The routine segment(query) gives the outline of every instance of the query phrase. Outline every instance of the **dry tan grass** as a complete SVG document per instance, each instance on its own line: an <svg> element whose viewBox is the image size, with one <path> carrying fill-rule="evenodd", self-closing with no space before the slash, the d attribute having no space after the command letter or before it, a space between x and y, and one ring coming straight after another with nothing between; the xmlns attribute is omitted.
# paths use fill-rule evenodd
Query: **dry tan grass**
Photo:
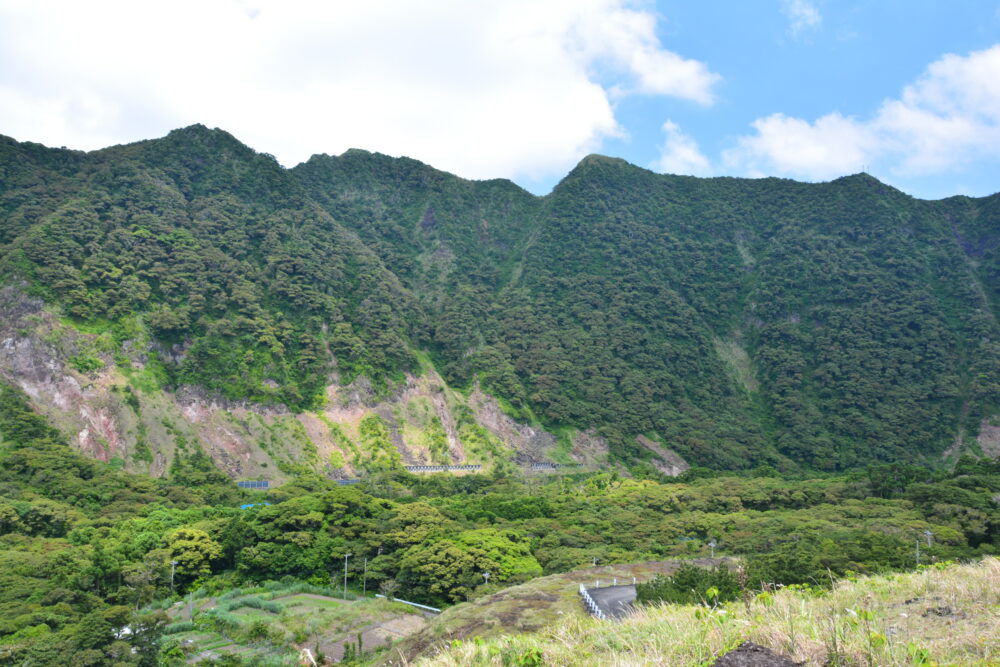
<svg viewBox="0 0 1000 667"><path fill-rule="evenodd" d="M668 574L675 571L685 562L694 562L708 567L723 563L725 559L701 559L696 561L660 561L602 566L542 577L447 609L423 631L401 643L386 662L401 664L438 646L447 645L455 639L483 638L516 633L531 633L540 631L578 616L583 618L578 589L581 583L591 586L599 580L603 586L616 580L622 583L631 582L633 576L644 582L658 574Z"/></svg>
<svg viewBox="0 0 1000 667"><path fill-rule="evenodd" d="M544 665L605 665L611 667L642 665L710 665L718 655L748 639L808 665L882 666L945 665L1000 666L1000 559L988 558L979 563L928 569L910 574L869 577L843 581L824 594L788 589L713 609L671 605L644 609L622 622L600 622L577 613L536 633L461 642L412 664L448 666L536 664L525 659L536 652Z"/></svg>

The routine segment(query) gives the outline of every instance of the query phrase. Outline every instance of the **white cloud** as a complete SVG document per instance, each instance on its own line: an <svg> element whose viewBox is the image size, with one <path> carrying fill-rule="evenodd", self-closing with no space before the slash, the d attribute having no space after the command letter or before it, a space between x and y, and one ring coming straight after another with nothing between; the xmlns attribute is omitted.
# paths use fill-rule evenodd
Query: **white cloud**
<svg viewBox="0 0 1000 667"><path fill-rule="evenodd" d="M870 119L860 120L831 112L813 122L776 114L752 122L757 133L738 139L737 146L725 152L723 158L729 168L752 175L778 174L815 179L823 179L860 171L865 164L877 163L896 174L911 175L939 173L981 159L995 159L1000 152L1000 48L1000 43L988 49L961 56L950 54L931 64L917 81L905 87L899 98L886 100Z"/></svg>
<svg viewBox="0 0 1000 667"><path fill-rule="evenodd" d="M717 77L703 64L667 51L656 36L654 14L626 0L455 0L324 2L265 0L138 2L130 0L7 0L0 5L0 132L20 139L87 149L160 135L173 128L196 122L222 127L258 149L275 154L284 164L295 164L315 152L339 153L350 147L409 155L468 177L542 177L560 173L607 138L621 134L611 98L619 94L663 95L708 105Z"/></svg>
<svg viewBox="0 0 1000 667"><path fill-rule="evenodd" d="M709 160L700 150L697 142L681 130L679 126L668 119L661 128L666 135L659 158L652 167L660 172L676 174L704 176L711 172Z"/></svg>
<svg viewBox="0 0 1000 667"><path fill-rule="evenodd" d="M736 148L724 152L723 157L727 165L754 176L777 174L787 174L810 179L823 179L860 171L871 155L874 137L865 125L836 113L829 114L812 123L778 113L752 122L757 134L740 139Z"/></svg>
<svg viewBox="0 0 1000 667"><path fill-rule="evenodd" d="M805 31L818 28L822 21L822 17L819 11L813 3L808 0L783 0L783 10L790 20L789 31L793 37L799 36Z"/></svg>
<svg viewBox="0 0 1000 667"><path fill-rule="evenodd" d="M889 148L901 156L900 170L916 173L940 171L986 155L996 155L1000 150L1000 43L989 49L972 53L965 57L949 54L931 64L917 82L905 88L900 99L885 102L873 123L886 137Z"/></svg>
<svg viewBox="0 0 1000 667"><path fill-rule="evenodd" d="M679 97L707 105L713 102L712 87L720 78L699 61L685 59L675 53L662 49L655 32L656 22L654 15L646 12L625 10L608 13L596 20L581 21L574 26L572 32L576 46L587 60L608 61L631 72L635 79L630 89L641 93Z"/></svg>

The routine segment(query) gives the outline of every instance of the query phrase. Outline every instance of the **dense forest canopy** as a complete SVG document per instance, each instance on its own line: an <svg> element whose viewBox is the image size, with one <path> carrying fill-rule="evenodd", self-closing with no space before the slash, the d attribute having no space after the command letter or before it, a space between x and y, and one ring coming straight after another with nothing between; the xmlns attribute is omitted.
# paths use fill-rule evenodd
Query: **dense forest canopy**
<svg viewBox="0 0 1000 667"><path fill-rule="evenodd" d="M659 175L613 159L590 155L546 197L534 197L506 181L469 182L413 161L352 150L339 157L317 156L289 171L221 131L193 125L156 140L84 153L0 140L0 262L5 280L22 280L79 326L111 326L119 342L147 341L168 385L193 384L236 398L308 409L321 403L327 383L365 377L382 393L419 367L424 351L453 387L470 387L477 381L520 421L598 430L619 460L638 462L650 453L635 442L638 434L672 449L692 463L735 470L765 463L782 469L844 470L876 461L936 461L955 442L972 449L981 424L1000 408L1000 332L995 313L1000 284L1000 197L917 201L863 174L823 183Z"/></svg>
<svg viewBox="0 0 1000 667"><path fill-rule="evenodd" d="M929 533L934 539L919 548L927 562L995 554L1000 550L1000 515L993 497L1000 493L1000 463L964 457L951 473L898 464L875 466L847 475L784 480L765 467L739 478L697 469L669 483L622 478L616 473L585 473L545 478L523 478L504 473L458 477L442 474L419 477L400 471L375 474L358 486L346 487L321 477L305 475L264 495L238 489L199 454L182 458L162 481L132 474L75 453L15 389L0 384L0 663L62 665L70 654L81 664L183 664L185 659L163 635L170 631L158 600L170 603L189 593L210 594L278 579L339 587L344 553L355 554L348 571L354 590L362 573L370 591L383 587L405 598L439 606L451 605L534 577L589 565L704 556L711 547L719 554L743 556L751 587L777 583L828 586L832 576L912 568L915 564L914 544ZM222 616L196 616L199 628L212 629ZM701 582L730 594L719 580ZM671 600L669 591L652 593ZM481 572L493 574L487 585Z"/></svg>

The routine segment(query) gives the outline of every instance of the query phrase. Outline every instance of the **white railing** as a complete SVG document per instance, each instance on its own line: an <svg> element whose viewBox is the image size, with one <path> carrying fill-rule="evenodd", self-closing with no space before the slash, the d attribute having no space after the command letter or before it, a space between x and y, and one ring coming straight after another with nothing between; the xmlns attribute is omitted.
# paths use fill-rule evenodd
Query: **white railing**
<svg viewBox="0 0 1000 667"><path fill-rule="evenodd" d="M482 465L478 464L463 464L459 465L408 465L403 467L409 472L439 472L462 471L478 471L482 469Z"/></svg>
<svg viewBox="0 0 1000 667"><path fill-rule="evenodd" d="M602 620L607 620L607 616L593 598L584 584L580 583L579 591L585 607L590 614ZM615 587L619 586L618 578L616 576L609 585L602 587L604 588ZM600 580L596 580L591 590L594 590L602 588ZM633 575L631 585L635 586L638 582ZM626 583L621 585L628 585L626 578Z"/></svg>
<svg viewBox="0 0 1000 667"><path fill-rule="evenodd" d="M603 620L607 619L604 612L600 609L587 590L585 586L581 583L579 588L579 592L583 601L584 605L588 612L597 618Z"/></svg>
<svg viewBox="0 0 1000 667"><path fill-rule="evenodd" d="M435 613L442 613L441 609L421 604L400 599L395 597L390 599L392 601L401 603ZM386 596L381 594L376 594L375 597L378 598L386 599Z"/></svg>

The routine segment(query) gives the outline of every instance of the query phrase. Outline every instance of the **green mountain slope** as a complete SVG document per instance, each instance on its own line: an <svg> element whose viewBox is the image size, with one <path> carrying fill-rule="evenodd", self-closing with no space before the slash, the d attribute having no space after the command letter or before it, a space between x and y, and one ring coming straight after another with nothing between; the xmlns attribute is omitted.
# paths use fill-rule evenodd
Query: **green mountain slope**
<svg viewBox="0 0 1000 667"><path fill-rule="evenodd" d="M868 460L941 453L964 427L973 432L996 401L996 327L981 285L953 231L945 207L909 198L863 175L815 186L775 180L697 179L656 175L618 161L588 157L548 198L543 227L525 262L523 285L535 314L518 321L551 323L543 331L499 332L515 350L530 392L550 419L605 423L630 433L652 430L692 459L730 466L747 454L774 448L789 458L823 468L853 466ZM736 363L716 351L726 343L744 352L754 383L739 382L723 366ZM979 223L988 239L995 226L987 217ZM977 216L951 217L959 226ZM545 373L546 366L567 369L555 374Z"/></svg>
<svg viewBox="0 0 1000 667"><path fill-rule="evenodd" d="M62 303L66 313L82 323L105 319L126 328L139 315L143 326L165 349L175 345L178 352L165 359L174 381L199 384L233 398L283 402L293 408L309 407L322 395L331 361L326 349L331 345L348 373L366 372L375 378L416 366L404 340L423 323L409 294L366 246L307 198L295 180L270 157L256 154L224 132L196 126L171 133L167 138L82 155L74 154L77 170L56 172L62 196L24 197L22 187L3 193L12 208L4 220L6 274L27 278L41 296ZM25 169L22 149L6 144L0 162ZM33 161L33 172L45 182L55 170L51 159Z"/></svg>
<svg viewBox="0 0 1000 667"><path fill-rule="evenodd" d="M569 427L604 437L615 458L638 463L670 448L692 463L736 469L759 464L841 470L879 460L940 460L943 453L994 447L984 434L1000 404L1000 336L995 307L1000 297L1000 197L917 201L863 174L815 185L775 179L705 179L659 175L611 158L588 156L547 197L535 197L506 181L469 182L414 161L353 150L338 157L318 156L289 171L223 132L194 125L159 139L85 154L4 140L0 144L0 264L7 282L22 280L80 329L108 328L120 359L126 346L148 353L168 389L190 383L235 399L313 410L326 400L328 386L364 378L378 396L392 396L426 351L432 366L456 389L484 388L519 422L560 432Z"/></svg>

